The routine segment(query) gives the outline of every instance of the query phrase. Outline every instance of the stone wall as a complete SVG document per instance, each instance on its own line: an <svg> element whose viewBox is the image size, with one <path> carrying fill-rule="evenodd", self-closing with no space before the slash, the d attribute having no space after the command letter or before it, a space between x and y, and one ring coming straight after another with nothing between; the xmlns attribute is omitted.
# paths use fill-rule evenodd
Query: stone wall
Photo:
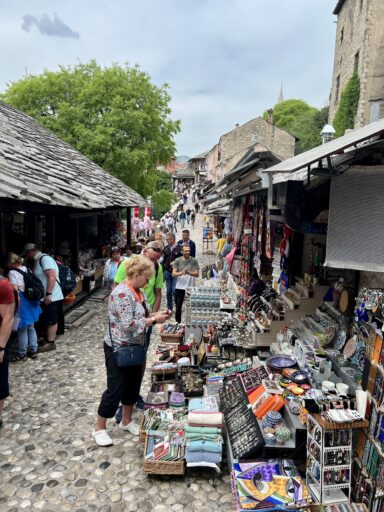
<svg viewBox="0 0 384 512"><path fill-rule="evenodd" d="M260 116L248 122L221 136L218 144L214 146L207 156L207 170L209 179L215 182L219 181L225 174L231 170L234 166L244 155L246 151L257 144L261 144L280 158L284 160L293 156L295 147L295 138L287 132L277 127L273 124L265 120Z"/></svg>
<svg viewBox="0 0 384 512"><path fill-rule="evenodd" d="M372 101L384 101L384 61L383 57L384 45L384 34L382 29L384 21L384 0L345 0L338 14L333 75L330 99L330 106L329 121L332 123L338 108L341 95L356 68L359 74L361 90L359 103L355 121L355 128L371 123L371 111Z"/></svg>

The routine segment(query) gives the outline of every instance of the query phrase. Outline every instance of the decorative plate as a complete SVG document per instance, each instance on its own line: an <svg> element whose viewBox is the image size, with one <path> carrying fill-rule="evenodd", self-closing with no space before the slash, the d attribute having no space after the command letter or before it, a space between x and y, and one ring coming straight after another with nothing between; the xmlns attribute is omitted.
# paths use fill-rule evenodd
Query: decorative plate
<svg viewBox="0 0 384 512"><path fill-rule="evenodd" d="M281 354L283 355L274 355L269 357L266 362L269 367L276 370L281 370L285 368L289 368L295 366L297 363L296 359L291 356Z"/></svg>
<svg viewBox="0 0 384 512"><path fill-rule="evenodd" d="M290 379L292 374L296 373L298 371L292 368L286 368L282 371L282 375L287 378Z"/></svg>
<svg viewBox="0 0 384 512"><path fill-rule="evenodd" d="M306 373L302 371L296 371L290 377L293 382L300 385L308 380L308 378Z"/></svg>
<svg viewBox="0 0 384 512"><path fill-rule="evenodd" d="M347 359L351 358L355 352L357 347L357 336L355 335L351 337L346 344L343 351L344 358Z"/></svg>
<svg viewBox="0 0 384 512"><path fill-rule="evenodd" d="M339 302L339 308L340 312L344 314L348 312L350 307L350 294L348 289L343 289L341 292Z"/></svg>
<svg viewBox="0 0 384 512"><path fill-rule="evenodd" d="M346 332L345 330L341 330L338 335L334 343L334 348L337 350L342 350L343 346L344 347L346 340Z"/></svg>
<svg viewBox="0 0 384 512"><path fill-rule="evenodd" d="M306 398L313 398L311 399L321 398L323 395L322 391L318 389L314 388L312 388L308 390L305 395Z"/></svg>

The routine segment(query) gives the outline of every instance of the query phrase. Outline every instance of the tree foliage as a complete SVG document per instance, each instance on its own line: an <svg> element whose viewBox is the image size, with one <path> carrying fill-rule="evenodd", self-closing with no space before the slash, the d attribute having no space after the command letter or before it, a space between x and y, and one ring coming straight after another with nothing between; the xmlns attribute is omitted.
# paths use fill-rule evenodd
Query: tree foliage
<svg viewBox="0 0 384 512"><path fill-rule="evenodd" d="M136 67L114 64L109 67L102 68L94 61L84 64L80 64L70 67L60 67L58 72L47 71L37 76L29 76L10 85L2 97L4 101L34 117L37 121L66 141L107 171L119 178L144 196L151 195L157 188L157 176L156 165L168 163L175 153L174 135L180 130L180 122L171 120L170 98L167 84L158 87L151 83L150 76Z"/></svg>
<svg viewBox="0 0 384 512"><path fill-rule="evenodd" d="M155 192L152 197L153 207L155 217L159 218L169 211L172 205L176 200L176 195L171 191L162 189Z"/></svg>
<svg viewBox="0 0 384 512"><path fill-rule="evenodd" d="M360 96L360 80L357 72L355 71L353 75L342 92L341 94L339 106L334 119L333 124L336 131L336 137L344 135L346 129L353 129Z"/></svg>
<svg viewBox="0 0 384 512"><path fill-rule="evenodd" d="M274 124L290 133L298 139L296 143L295 153L298 154L313 148L321 144L322 140L320 134L323 127L328 121L328 107L318 109L309 105L302 100L296 99L290 99L276 104L273 110L274 118ZM268 113L264 111L263 118L268 119Z"/></svg>

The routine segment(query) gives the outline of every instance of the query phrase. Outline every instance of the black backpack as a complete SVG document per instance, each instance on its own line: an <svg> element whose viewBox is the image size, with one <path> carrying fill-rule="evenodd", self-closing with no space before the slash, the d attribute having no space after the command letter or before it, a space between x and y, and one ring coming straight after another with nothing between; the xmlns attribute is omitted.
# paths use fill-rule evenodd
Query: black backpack
<svg viewBox="0 0 384 512"><path fill-rule="evenodd" d="M60 285L64 298L68 295L75 289L76 285L76 274L67 266L62 264L58 264L58 279L56 279L57 283ZM46 255L42 255L39 260L39 264L41 265L41 260Z"/></svg>
<svg viewBox="0 0 384 512"><path fill-rule="evenodd" d="M13 268L13 270L19 273L23 276L24 284L24 291L22 292L25 298L29 300L36 301L41 300L44 296L44 288L43 284L40 280L28 267L26 272L22 270L17 268Z"/></svg>

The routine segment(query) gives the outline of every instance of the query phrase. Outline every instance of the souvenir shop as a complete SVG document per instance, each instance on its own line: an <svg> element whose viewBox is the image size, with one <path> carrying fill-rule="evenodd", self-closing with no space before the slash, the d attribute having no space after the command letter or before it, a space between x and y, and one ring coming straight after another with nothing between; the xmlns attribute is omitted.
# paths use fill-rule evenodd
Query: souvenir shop
<svg viewBox="0 0 384 512"><path fill-rule="evenodd" d="M377 227L360 222L376 204L378 215L382 210L383 169L368 163L372 155L364 147L364 162L354 154L355 165L336 180L322 177L305 190L303 182L286 180L274 192L273 208L268 207L267 191L234 198L229 219L223 270L211 269L204 284L187 292L184 325L166 324L152 370L153 381L143 419L141 437L145 443L144 470L149 474L182 474L197 466L211 467L217 474L225 470L230 473L234 510L289 510L381 512L384 508L384 416L382 410L384 394L384 267L379 255Z"/></svg>
<svg viewBox="0 0 384 512"><path fill-rule="evenodd" d="M109 257L109 249L113 246L125 247L127 243L127 230L122 221L122 213L120 208L86 212L78 210L22 201L3 200L0 221L1 230L0 234L1 252L3 256L9 251L21 253L24 244L32 241L45 252L54 256L63 263L71 267L77 275L77 284L73 294L67 299L68 303L81 299L100 286L103 273L105 260Z"/></svg>

